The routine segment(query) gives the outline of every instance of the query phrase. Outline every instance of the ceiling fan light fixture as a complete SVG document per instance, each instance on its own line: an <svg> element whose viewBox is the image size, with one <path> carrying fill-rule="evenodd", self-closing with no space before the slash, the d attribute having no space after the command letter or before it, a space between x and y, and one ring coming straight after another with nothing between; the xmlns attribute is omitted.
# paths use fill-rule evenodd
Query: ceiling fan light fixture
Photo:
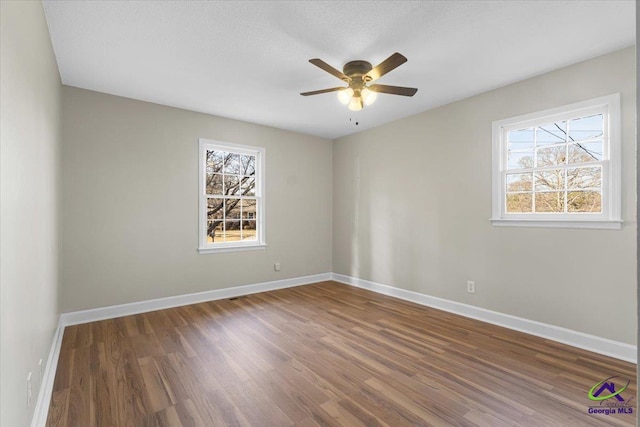
<svg viewBox="0 0 640 427"><path fill-rule="evenodd" d="M341 103L345 105L349 104L354 92L352 88L345 88L345 89L338 92L338 98Z"/></svg>
<svg viewBox="0 0 640 427"><path fill-rule="evenodd" d="M318 58L310 59L309 62L332 75L347 83L348 87L337 87L300 93L304 96L316 95L336 91L339 101L353 111L358 111L375 102L378 93L381 93L411 97L417 92L418 88L385 85L371 83L408 61L406 57L396 52L373 68L370 62L359 60L350 61L345 64L342 72Z"/></svg>
<svg viewBox="0 0 640 427"><path fill-rule="evenodd" d="M362 98L358 96L355 96L351 98L351 99L348 106L349 110L356 111L362 110L363 108L363 103Z"/></svg>
<svg viewBox="0 0 640 427"><path fill-rule="evenodd" d="M377 98L377 93L367 88L363 88L365 89L362 89L361 94L364 104L368 106L374 103Z"/></svg>

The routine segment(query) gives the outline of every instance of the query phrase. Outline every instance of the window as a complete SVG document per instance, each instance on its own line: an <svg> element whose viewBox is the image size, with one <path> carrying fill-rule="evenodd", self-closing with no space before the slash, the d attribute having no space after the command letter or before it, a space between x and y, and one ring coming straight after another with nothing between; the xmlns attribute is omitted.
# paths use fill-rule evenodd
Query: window
<svg viewBox="0 0 640 427"><path fill-rule="evenodd" d="M199 253L206 253L258 249L266 247L264 236L264 162L265 152L263 148L225 143L200 138L199 143Z"/></svg>
<svg viewBox="0 0 640 427"><path fill-rule="evenodd" d="M620 100L619 93L604 97L509 119L493 122L493 211L492 221L493 225L592 228L620 228Z"/></svg>

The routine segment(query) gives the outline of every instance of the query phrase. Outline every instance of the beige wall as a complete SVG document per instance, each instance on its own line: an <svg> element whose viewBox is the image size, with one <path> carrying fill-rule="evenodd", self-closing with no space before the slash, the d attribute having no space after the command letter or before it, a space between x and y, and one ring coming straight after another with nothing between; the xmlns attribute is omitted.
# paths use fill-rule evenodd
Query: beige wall
<svg viewBox="0 0 640 427"><path fill-rule="evenodd" d="M61 310L65 312L327 272L331 271L332 203L332 141L276 129L64 86L63 94L62 203L62 284ZM252 251L198 255L198 137L266 148L266 232L268 248L264 251ZM283 269L275 273L272 263L280 261Z"/></svg>
<svg viewBox="0 0 640 427"><path fill-rule="evenodd" d="M634 48L628 48L376 128L336 140L334 147L334 224L333 263L335 272L460 302L632 344L636 343L636 287L635 72ZM491 214L491 122L616 92L622 94L623 230L549 229L493 227L489 221ZM476 295L466 293L466 280L476 280Z"/></svg>
<svg viewBox="0 0 640 427"><path fill-rule="evenodd" d="M0 6L1 23L0 46L0 297L0 375L1 379L0 402L0 425L8 427L28 426L40 387L38 364L40 357L46 362L57 321L58 272L57 268L58 252L57 226L60 123L60 81L41 2L13 2L1 1ZM31 405L27 408L26 381L28 371L32 371L33 397Z"/></svg>

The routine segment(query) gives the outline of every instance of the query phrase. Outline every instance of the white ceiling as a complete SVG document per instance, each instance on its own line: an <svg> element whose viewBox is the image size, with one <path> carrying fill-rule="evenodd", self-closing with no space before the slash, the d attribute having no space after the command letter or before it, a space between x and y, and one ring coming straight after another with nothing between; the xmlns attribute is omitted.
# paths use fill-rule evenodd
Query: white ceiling
<svg viewBox="0 0 640 427"><path fill-rule="evenodd" d="M137 1L73 1L44 0L45 11L63 84L334 139L362 130L634 44L635 40L635 1L425 1L335 2ZM338 102L335 92L303 98L300 92L339 86L343 83L307 61L317 56L340 70L348 60L363 59L375 65L396 51L406 55L408 62L381 78L377 83L420 88L413 98L381 94L375 104L355 113Z"/></svg>

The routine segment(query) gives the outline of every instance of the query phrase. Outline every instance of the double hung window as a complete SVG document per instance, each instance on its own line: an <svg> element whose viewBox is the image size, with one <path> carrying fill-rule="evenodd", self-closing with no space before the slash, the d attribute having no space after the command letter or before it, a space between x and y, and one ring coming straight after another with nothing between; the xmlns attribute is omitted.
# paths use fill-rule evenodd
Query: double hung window
<svg viewBox="0 0 640 427"><path fill-rule="evenodd" d="M199 252L204 253L254 249L259 249L265 247L264 232L264 148L240 145L200 139L199 162L200 197L199 208L200 233Z"/></svg>
<svg viewBox="0 0 640 427"><path fill-rule="evenodd" d="M620 228L620 173L619 94L500 121L493 123L493 225L607 228Z"/></svg>

